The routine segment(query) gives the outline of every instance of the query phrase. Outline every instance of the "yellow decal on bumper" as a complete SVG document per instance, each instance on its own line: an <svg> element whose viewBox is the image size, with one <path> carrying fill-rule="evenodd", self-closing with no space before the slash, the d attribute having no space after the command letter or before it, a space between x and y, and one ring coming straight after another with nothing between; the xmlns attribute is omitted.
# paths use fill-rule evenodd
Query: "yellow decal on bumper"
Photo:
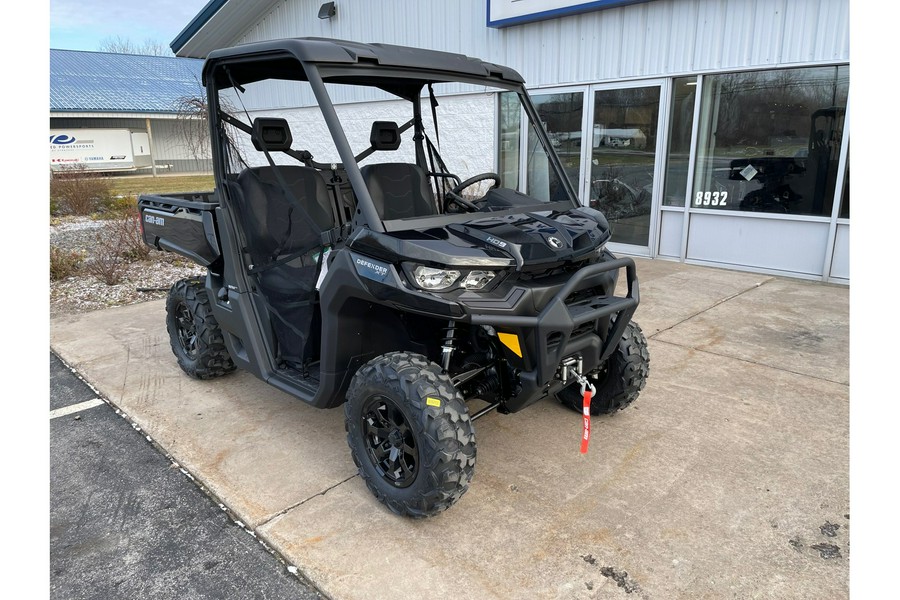
<svg viewBox="0 0 900 600"><path fill-rule="evenodd" d="M498 336L501 342L520 358L524 357L523 356L517 335L513 334L503 333L498 332Z"/></svg>

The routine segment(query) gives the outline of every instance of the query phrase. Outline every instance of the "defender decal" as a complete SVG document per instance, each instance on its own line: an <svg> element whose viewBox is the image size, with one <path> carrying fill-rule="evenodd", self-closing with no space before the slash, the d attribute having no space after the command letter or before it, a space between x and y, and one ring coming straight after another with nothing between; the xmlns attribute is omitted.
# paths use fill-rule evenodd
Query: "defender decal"
<svg viewBox="0 0 900 600"><path fill-rule="evenodd" d="M382 282L386 280L390 270L389 264L351 253L357 273L361 276L375 281Z"/></svg>

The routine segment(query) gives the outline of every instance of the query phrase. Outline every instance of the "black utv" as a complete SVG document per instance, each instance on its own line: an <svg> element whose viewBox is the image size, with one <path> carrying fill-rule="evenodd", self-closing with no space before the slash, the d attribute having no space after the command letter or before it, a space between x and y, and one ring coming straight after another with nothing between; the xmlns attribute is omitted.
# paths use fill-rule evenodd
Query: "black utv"
<svg viewBox="0 0 900 600"><path fill-rule="evenodd" d="M646 381L649 361L646 339L632 318L639 300L634 262L608 252L609 224L600 212L581 205L517 71L461 55L387 45L320 39L290 39L249 44L210 53L203 69L217 190L168 196L142 195L139 200L145 243L181 254L206 267L207 277L176 282L167 296L167 328L178 364L191 378L210 379L240 368L317 408L345 407L347 440L359 473L373 494L396 514L422 518L445 510L461 497L473 477L476 454L473 420L494 409L511 414L551 395L584 415L612 413L634 402ZM497 143L512 144L521 160L492 173ZM507 108L499 137L494 125L499 101ZM620 270L625 270L626 293L614 295ZM469 415L468 401L481 408Z"/></svg>

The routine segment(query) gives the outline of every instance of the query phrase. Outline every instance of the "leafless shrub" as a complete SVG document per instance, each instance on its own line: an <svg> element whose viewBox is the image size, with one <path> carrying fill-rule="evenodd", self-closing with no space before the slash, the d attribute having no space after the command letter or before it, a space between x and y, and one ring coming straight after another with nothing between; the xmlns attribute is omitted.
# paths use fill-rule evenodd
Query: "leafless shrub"
<svg viewBox="0 0 900 600"><path fill-rule="evenodd" d="M51 214L60 215L88 215L100 209L110 202L111 194L110 186L106 178L88 170L82 165L65 168L53 174L50 184Z"/></svg>
<svg viewBox="0 0 900 600"><path fill-rule="evenodd" d="M61 280L71 276L77 274L80 269L84 259L84 254L75 250L68 250L55 246L50 246L50 279L53 281Z"/></svg>
<svg viewBox="0 0 900 600"><path fill-rule="evenodd" d="M107 221L102 229L95 237L95 244L91 254L91 259L85 264L85 270L108 285L116 285L120 283L130 263L149 259L153 249L144 242L140 224L140 215L137 207L128 207Z"/></svg>
<svg viewBox="0 0 900 600"><path fill-rule="evenodd" d="M130 203L126 208L118 211L114 219L110 220L107 226L110 236L117 241L122 258L131 262L147 260L150 255L152 248L144 242L140 222L140 211L134 203Z"/></svg>
<svg viewBox="0 0 900 600"><path fill-rule="evenodd" d="M115 248L108 244L103 240L98 246L92 259L85 266L86 271L109 286L117 285L121 282L127 267L127 263Z"/></svg>

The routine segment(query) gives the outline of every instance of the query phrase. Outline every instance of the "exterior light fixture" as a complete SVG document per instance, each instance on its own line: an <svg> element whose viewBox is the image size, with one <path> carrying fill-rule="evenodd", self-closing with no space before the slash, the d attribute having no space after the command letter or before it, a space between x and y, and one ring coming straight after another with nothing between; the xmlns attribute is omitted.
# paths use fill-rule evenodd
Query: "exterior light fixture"
<svg viewBox="0 0 900 600"><path fill-rule="evenodd" d="M322 4L319 10L318 15L318 19L329 19L335 16L336 12L335 2L327 2Z"/></svg>

